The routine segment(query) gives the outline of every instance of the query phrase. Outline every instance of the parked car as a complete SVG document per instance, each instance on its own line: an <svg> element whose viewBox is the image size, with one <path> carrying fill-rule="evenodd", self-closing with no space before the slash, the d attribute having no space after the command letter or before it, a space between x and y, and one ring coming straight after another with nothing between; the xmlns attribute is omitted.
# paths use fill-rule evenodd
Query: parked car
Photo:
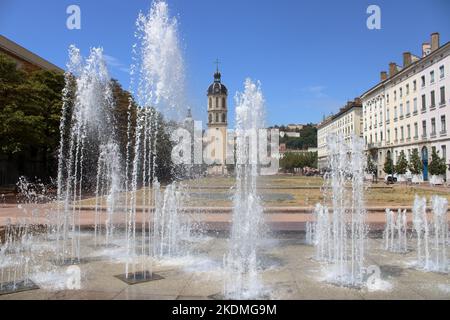
<svg viewBox="0 0 450 320"><path fill-rule="evenodd" d="M397 182L397 175L395 174L391 175L386 175L384 179L385 179L385 183L388 184L392 184Z"/></svg>

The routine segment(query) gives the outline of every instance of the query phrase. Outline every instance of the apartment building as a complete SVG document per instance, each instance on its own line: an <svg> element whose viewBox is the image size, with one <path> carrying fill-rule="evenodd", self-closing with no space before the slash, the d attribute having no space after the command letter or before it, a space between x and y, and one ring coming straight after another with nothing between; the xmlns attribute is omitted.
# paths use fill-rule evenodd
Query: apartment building
<svg viewBox="0 0 450 320"><path fill-rule="evenodd" d="M383 167L386 157L390 156L395 163L401 151L405 153L408 159L415 148L421 156L423 165L423 180L425 181L429 179L428 168L433 148L449 163L450 135L449 131L450 111L450 73L450 41L440 46L438 33L432 33L431 38L431 43L423 43L421 56L414 55L409 52L403 52L403 65L399 66L392 61L389 65L389 73L382 71L379 83L370 89L361 96L362 107L363 133L367 152L378 165L378 177L384 177ZM450 170L445 174L448 182L450 178Z"/></svg>
<svg viewBox="0 0 450 320"><path fill-rule="evenodd" d="M353 135L362 136L362 128L363 124L362 119L362 106L360 98L355 98L354 101L349 101L338 113L328 117L318 124L317 139L318 165L319 170L327 167L327 159L328 155L327 144L327 135L339 134L343 135L346 140L349 140Z"/></svg>

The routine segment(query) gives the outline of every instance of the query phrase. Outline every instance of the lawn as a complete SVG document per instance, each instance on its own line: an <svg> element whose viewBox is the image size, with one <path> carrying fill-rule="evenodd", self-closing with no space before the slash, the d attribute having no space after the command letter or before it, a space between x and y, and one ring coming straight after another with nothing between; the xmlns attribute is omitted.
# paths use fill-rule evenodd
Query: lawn
<svg viewBox="0 0 450 320"><path fill-rule="evenodd" d="M259 178L258 183L259 191L265 206L314 206L316 203L324 201L323 192L323 179L319 177L281 176L264 176ZM407 206L412 206L415 195L425 196L429 199L433 195L445 196L450 202L450 192L448 188L437 187L432 188L427 185L416 186L409 186L397 184L388 186L383 183L373 184L368 183L365 190L365 198L367 206L384 206L386 207L398 205ZM183 181L182 183L187 186L187 205L198 207L204 206L213 207L226 207L232 205L232 197L235 180L230 177L208 177L196 180ZM81 202L85 205L91 205L95 204L95 199L86 199ZM137 204L142 203L142 198L144 193L141 189L137 195ZM146 192L148 196L148 190Z"/></svg>

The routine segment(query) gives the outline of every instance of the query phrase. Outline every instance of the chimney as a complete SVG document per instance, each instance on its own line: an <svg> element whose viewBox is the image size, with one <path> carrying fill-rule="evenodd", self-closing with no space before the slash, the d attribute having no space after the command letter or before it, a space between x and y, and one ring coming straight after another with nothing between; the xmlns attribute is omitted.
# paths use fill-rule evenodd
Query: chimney
<svg viewBox="0 0 450 320"><path fill-rule="evenodd" d="M431 34L431 53L439 48L439 33L435 32Z"/></svg>
<svg viewBox="0 0 450 320"><path fill-rule="evenodd" d="M381 82L386 80L387 78L387 72L385 71L381 71L380 74L380 78Z"/></svg>
<svg viewBox="0 0 450 320"><path fill-rule="evenodd" d="M428 43L423 43L422 46L422 57L423 57L427 56L430 52L431 48L431 45Z"/></svg>
<svg viewBox="0 0 450 320"><path fill-rule="evenodd" d="M405 68L409 66L412 62L412 57L410 52L404 52L403 55L403 67Z"/></svg>
<svg viewBox="0 0 450 320"><path fill-rule="evenodd" d="M390 64L389 62L389 77L395 76L394 75L397 73L398 69L397 71L397 66L395 62L391 62Z"/></svg>

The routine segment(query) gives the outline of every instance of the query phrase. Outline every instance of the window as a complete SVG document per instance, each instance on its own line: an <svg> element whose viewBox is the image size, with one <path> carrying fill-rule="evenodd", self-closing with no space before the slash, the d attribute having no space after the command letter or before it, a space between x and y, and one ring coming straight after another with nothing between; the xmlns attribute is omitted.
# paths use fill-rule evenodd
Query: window
<svg viewBox="0 0 450 320"><path fill-rule="evenodd" d="M404 127L402 126L400 127L401 137L402 142L404 139Z"/></svg>
<svg viewBox="0 0 450 320"><path fill-rule="evenodd" d="M417 113L417 98L414 98L413 103L413 112L416 113Z"/></svg>
<svg viewBox="0 0 450 320"><path fill-rule="evenodd" d="M222 108L225 109L226 107L226 99L224 98L222 98Z"/></svg>
<svg viewBox="0 0 450 320"><path fill-rule="evenodd" d="M400 103L400 117L403 117L403 105L404 104Z"/></svg>
<svg viewBox="0 0 450 320"><path fill-rule="evenodd" d="M407 139L410 139L411 137L411 130L410 125L407 125Z"/></svg>
<svg viewBox="0 0 450 320"><path fill-rule="evenodd" d="M418 136L418 124L416 121L414 124L414 138L417 138Z"/></svg>
<svg viewBox="0 0 450 320"><path fill-rule="evenodd" d="M417 82L415 79L413 82L413 91L416 91L417 87Z"/></svg>
<svg viewBox="0 0 450 320"><path fill-rule="evenodd" d="M406 103L406 115L409 116L410 112L410 103L408 100Z"/></svg>
<svg viewBox="0 0 450 320"><path fill-rule="evenodd" d="M387 142L390 142L390 131L388 128L387 133Z"/></svg>
<svg viewBox="0 0 450 320"><path fill-rule="evenodd" d="M398 129L396 128L394 129L395 141L399 140L398 139Z"/></svg>
<svg viewBox="0 0 450 320"><path fill-rule="evenodd" d="M410 94L409 93L409 84L407 84L406 87L406 95Z"/></svg>
<svg viewBox="0 0 450 320"><path fill-rule="evenodd" d="M398 107L394 106L394 121L398 120L397 119L397 108Z"/></svg>
<svg viewBox="0 0 450 320"><path fill-rule="evenodd" d="M434 108L435 106L435 92L433 89L430 93L430 96L431 106L429 107Z"/></svg>
<svg viewBox="0 0 450 320"><path fill-rule="evenodd" d="M421 76L421 86L424 87L425 87L425 76Z"/></svg>
<svg viewBox="0 0 450 320"><path fill-rule="evenodd" d="M399 90L400 99L403 95L403 91L401 87Z"/></svg>
<svg viewBox="0 0 450 320"><path fill-rule="evenodd" d="M396 91L394 91L394 101L396 101L397 95Z"/></svg>
<svg viewBox="0 0 450 320"><path fill-rule="evenodd" d="M386 113L386 122L388 122L390 118L389 109L390 108L387 108Z"/></svg>
<svg viewBox="0 0 450 320"><path fill-rule="evenodd" d="M445 115L442 115L441 118L441 133L445 133L446 131L446 119Z"/></svg>
<svg viewBox="0 0 450 320"><path fill-rule="evenodd" d="M430 74L430 83L434 83L434 71L431 71Z"/></svg>
<svg viewBox="0 0 450 320"><path fill-rule="evenodd" d="M380 142L383 141L383 134L381 130L380 133Z"/></svg>
<svg viewBox="0 0 450 320"><path fill-rule="evenodd" d="M389 103L389 94L387 94L386 99L387 99L387 103Z"/></svg>
<svg viewBox="0 0 450 320"><path fill-rule="evenodd" d="M425 111L426 109L426 98L425 94L423 95L422 96L422 111Z"/></svg>
<svg viewBox="0 0 450 320"><path fill-rule="evenodd" d="M212 98L209 98L209 107L211 110L212 106Z"/></svg>
<svg viewBox="0 0 450 320"><path fill-rule="evenodd" d="M446 162L447 157L446 156L446 146L444 145L441 146L442 154L442 159Z"/></svg>
<svg viewBox="0 0 450 320"><path fill-rule="evenodd" d="M224 112L222 115L222 123L225 123L226 121L226 116Z"/></svg>
<svg viewBox="0 0 450 320"><path fill-rule="evenodd" d="M441 87L440 88L440 105L444 105L445 103L445 87L443 86Z"/></svg>
<svg viewBox="0 0 450 320"><path fill-rule="evenodd" d="M426 121L427 120L423 120L422 123L422 137L425 138L426 138L427 134Z"/></svg>
<svg viewBox="0 0 450 320"><path fill-rule="evenodd" d="M212 123L212 114L209 114L209 123Z"/></svg>
<svg viewBox="0 0 450 320"><path fill-rule="evenodd" d="M443 65L439 67L440 75L441 80L443 77L444 79L444 65Z"/></svg>
<svg viewBox="0 0 450 320"><path fill-rule="evenodd" d="M432 118L431 121L431 134L432 136L436 135L436 123L435 118Z"/></svg>

